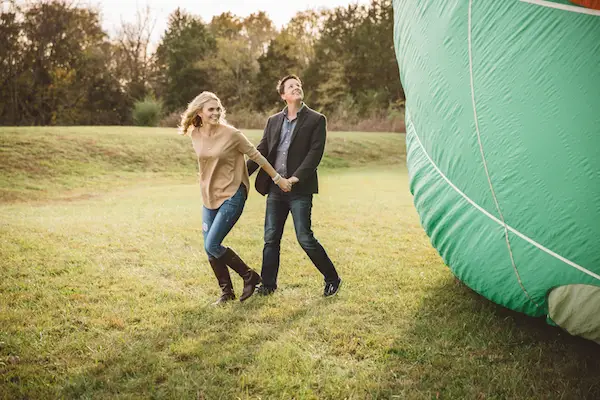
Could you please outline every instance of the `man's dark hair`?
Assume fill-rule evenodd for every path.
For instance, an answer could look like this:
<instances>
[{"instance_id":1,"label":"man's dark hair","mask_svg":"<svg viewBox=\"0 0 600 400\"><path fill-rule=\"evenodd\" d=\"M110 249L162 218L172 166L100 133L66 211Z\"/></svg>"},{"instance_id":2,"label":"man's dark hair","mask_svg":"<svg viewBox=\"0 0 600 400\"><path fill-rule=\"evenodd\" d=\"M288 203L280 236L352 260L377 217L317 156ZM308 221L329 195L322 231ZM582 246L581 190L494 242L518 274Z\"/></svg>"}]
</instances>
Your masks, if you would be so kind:
<instances>
[{"instance_id":1,"label":"man's dark hair","mask_svg":"<svg viewBox=\"0 0 600 400\"><path fill-rule=\"evenodd\" d=\"M277 88L278 92L280 95L284 93L284 85L287 80L292 79L296 79L302 86L302 83L300 79L297 75L293 74L289 74L291 75L288 75L279 80L277 84Z\"/></svg>"}]
</instances>

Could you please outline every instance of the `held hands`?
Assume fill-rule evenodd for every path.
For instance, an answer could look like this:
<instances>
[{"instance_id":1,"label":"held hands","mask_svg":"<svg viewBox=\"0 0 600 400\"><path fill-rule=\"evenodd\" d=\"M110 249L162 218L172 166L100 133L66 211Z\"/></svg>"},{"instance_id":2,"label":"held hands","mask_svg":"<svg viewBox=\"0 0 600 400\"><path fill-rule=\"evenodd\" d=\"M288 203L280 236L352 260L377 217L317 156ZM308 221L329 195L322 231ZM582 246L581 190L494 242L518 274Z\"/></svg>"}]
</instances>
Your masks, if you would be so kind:
<instances>
[{"instance_id":1,"label":"held hands","mask_svg":"<svg viewBox=\"0 0 600 400\"><path fill-rule=\"evenodd\" d=\"M284 178L280 178L277 183L277 184L282 191L286 192L290 192L292 188L292 184L289 179Z\"/></svg>"},{"instance_id":2,"label":"held hands","mask_svg":"<svg viewBox=\"0 0 600 400\"><path fill-rule=\"evenodd\" d=\"M299 180L297 177L293 176L290 179L282 178L278 173L273 180L280 188L282 191L286 192L290 192L292 188L292 185L298 182Z\"/></svg>"}]
</instances>

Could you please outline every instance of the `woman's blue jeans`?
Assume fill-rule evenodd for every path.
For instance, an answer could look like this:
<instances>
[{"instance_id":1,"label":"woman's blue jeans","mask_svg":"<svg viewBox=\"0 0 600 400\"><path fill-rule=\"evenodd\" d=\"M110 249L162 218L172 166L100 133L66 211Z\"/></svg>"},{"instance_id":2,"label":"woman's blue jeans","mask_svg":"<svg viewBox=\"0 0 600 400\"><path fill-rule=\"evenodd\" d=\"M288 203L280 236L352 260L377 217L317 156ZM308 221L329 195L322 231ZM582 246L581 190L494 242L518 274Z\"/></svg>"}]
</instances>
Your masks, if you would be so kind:
<instances>
[{"instance_id":1,"label":"woman's blue jeans","mask_svg":"<svg viewBox=\"0 0 600 400\"><path fill-rule=\"evenodd\" d=\"M232 197L228 199L217 209L209 209L203 206L202 224L205 250L210 258L220 258L225 254L226 250L222 243L226 236L231 230L241 215L247 198L247 190L244 184L241 184L238 190Z\"/></svg>"}]
</instances>

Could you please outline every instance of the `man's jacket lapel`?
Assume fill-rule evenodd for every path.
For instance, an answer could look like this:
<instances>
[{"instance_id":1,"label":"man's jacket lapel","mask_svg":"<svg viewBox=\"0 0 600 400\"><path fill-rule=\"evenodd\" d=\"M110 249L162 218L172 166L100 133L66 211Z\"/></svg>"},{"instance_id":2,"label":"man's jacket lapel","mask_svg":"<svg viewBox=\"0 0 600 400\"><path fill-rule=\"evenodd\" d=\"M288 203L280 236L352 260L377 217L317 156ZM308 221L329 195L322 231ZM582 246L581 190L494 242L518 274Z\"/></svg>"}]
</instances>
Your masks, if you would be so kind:
<instances>
[{"instance_id":1,"label":"man's jacket lapel","mask_svg":"<svg viewBox=\"0 0 600 400\"><path fill-rule=\"evenodd\" d=\"M270 133L271 135L269 142L269 154L271 154L277 147L279 143L281 130L283 125L284 119L283 112L278 115L276 122L275 120L273 126Z\"/></svg>"},{"instance_id":2,"label":"man's jacket lapel","mask_svg":"<svg viewBox=\"0 0 600 400\"><path fill-rule=\"evenodd\" d=\"M298 120L295 127L290 140L290 147L294 141L294 140L297 135L298 131L299 131L306 120L307 116L307 110L302 110L298 115Z\"/></svg>"}]
</instances>

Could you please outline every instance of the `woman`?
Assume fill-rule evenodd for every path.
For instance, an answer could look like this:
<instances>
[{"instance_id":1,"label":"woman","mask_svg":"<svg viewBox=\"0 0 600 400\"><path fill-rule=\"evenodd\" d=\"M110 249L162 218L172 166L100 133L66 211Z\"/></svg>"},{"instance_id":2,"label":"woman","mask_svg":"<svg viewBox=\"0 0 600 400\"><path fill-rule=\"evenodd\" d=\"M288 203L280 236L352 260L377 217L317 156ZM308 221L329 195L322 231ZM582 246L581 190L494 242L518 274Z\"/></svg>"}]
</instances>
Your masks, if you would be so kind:
<instances>
[{"instance_id":1,"label":"woman","mask_svg":"<svg viewBox=\"0 0 600 400\"><path fill-rule=\"evenodd\" d=\"M191 133L192 143L198 159L200 183L203 202L203 225L204 246L209 261L223 294L214 304L218 305L236 299L227 265L243 278L244 286L240 301L244 301L252 295L256 287L261 281L260 275L250 268L246 264L232 249L222 246L223 241L241 215L249 190L249 179L244 154L261 166L263 169L283 191L287 192L291 190L292 183L279 175L269 163L239 130L227 124L225 120L225 111L218 97L213 93L205 91L196 97L188 106L182 117L180 128L180 134L189 135L188 129L193 126Z\"/></svg>"}]
</instances>

